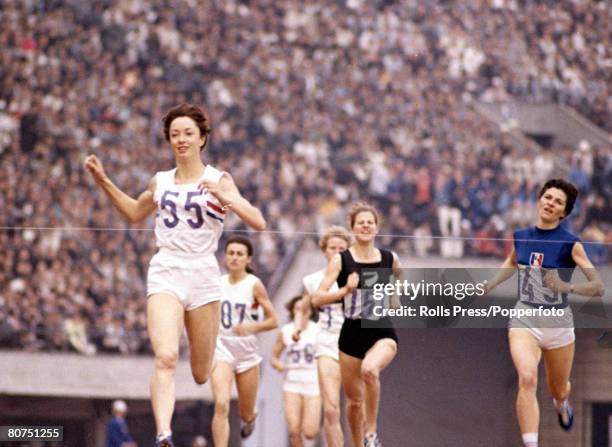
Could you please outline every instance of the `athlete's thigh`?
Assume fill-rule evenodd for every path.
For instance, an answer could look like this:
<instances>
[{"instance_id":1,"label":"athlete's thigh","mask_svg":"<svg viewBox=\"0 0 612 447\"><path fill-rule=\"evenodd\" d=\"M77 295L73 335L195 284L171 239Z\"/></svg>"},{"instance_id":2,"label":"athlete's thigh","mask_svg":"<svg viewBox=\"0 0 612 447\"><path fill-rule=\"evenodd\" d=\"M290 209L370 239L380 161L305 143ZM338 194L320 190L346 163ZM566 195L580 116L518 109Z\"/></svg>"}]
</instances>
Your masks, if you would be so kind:
<instances>
[{"instance_id":1,"label":"athlete's thigh","mask_svg":"<svg viewBox=\"0 0 612 447\"><path fill-rule=\"evenodd\" d=\"M317 365L320 391L323 402L327 405L332 404L339 405L341 384L342 384L339 361L327 356L322 356L317 359Z\"/></svg>"},{"instance_id":2,"label":"athlete's thigh","mask_svg":"<svg viewBox=\"0 0 612 447\"><path fill-rule=\"evenodd\" d=\"M564 387L569 380L571 372L575 350L575 343L572 343L563 347L543 351L543 355L548 384L551 388Z\"/></svg>"},{"instance_id":3,"label":"athlete's thigh","mask_svg":"<svg viewBox=\"0 0 612 447\"><path fill-rule=\"evenodd\" d=\"M302 396L298 394L294 393L287 392L283 392L283 400L285 412L286 421L290 430L301 431L302 407Z\"/></svg>"},{"instance_id":4,"label":"athlete's thigh","mask_svg":"<svg viewBox=\"0 0 612 447\"><path fill-rule=\"evenodd\" d=\"M219 327L220 315L220 304L218 300L189 311L185 312L185 323L189 340L192 371L196 371L197 368L204 368L209 371L212 361Z\"/></svg>"},{"instance_id":5,"label":"athlete's thigh","mask_svg":"<svg viewBox=\"0 0 612 447\"><path fill-rule=\"evenodd\" d=\"M174 353L178 354L179 340L184 327L184 310L182 305L175 296L167 294L153 294L147 298L147 329L154 353L158 354L165 354Z\"/></svg>"},{"instance_id":6,"label":"athlete's thigh","mask_svg":"<svg viewBox=\"0 0 612 447\"><path fill-rule=\"evenodd\" d=\"M215 402L225 402L229 403L231 396L231 388L234 375L233 367L228 363L221 361L215 361L215 363L211 375L211 386Z\"/></svg>"},{"instance_id":7,"label":"athlete's thigh","mask_svg":"<svg viewBox=\"0 0 612 447\"><path fill-rule=\"evenodd\" d=\"M351 400L357 400L362 401L364 394L364 384L361 373L362 360L344 353L345 352L340 352L340 364L342 383L347 398Z\"/></svg>"},{"instance_id":8,"label":"athlete's thigh","mask_svg":"<svg viewBox=\"0 0 612 447\"><path fill-rule=\"evenodd\" d=\"M321 397L317 395L310 396L306 394L303 398L302 430L308 434L316 434L320 426L321 418Z\"/></svg>"},{"instance_id":9,"label":"athlete's thigh","mask_svg":"<svg viewBox=\"0 0 612 447\"><path fill-rule=\"evenodd\" d=\"M373 368L379 371L381 371L389 365L396 355L397 351L397 344L392 338L385 338L377 341L367 352L362 363L362 369L368 368Z\"/></svg>"},{"instance_id":10,"label":"athlete's thigh","mask_svg":"<svg viewBox=\"0 0 612 447\"><path fill-rule=\"evenodd\" d=\"M542 355L542 351L535 336L527 329L510 329L508 334L511 356L516 369L520 373L535 372L537 375L537 369Z\"/></svg>"},{"instance_id":11,"label":"athlete's thigh","mask_svg":"<svg viewBox=\"0 0 612 447\"><path fill-rule=\"evenodd\" d=\"M236 375L236 384L238 393L240 412L240 414L247 414L254 410L259 385L260 373L260 369L259 364L249 369Z\"/></svg>"}]
</instances>

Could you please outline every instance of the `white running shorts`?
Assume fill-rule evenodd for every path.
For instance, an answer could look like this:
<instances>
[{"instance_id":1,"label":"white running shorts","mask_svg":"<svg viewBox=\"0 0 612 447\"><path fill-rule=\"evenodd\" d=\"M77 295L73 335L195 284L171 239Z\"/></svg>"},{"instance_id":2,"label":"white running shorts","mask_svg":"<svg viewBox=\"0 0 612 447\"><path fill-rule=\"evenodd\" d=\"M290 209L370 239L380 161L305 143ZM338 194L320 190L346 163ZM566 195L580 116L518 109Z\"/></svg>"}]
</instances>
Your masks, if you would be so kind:
<instances>
[{"instance_id":1,"label":"white running shorts","mask_svg":"<svg viewBox=\"0 0 612 447\"><path fill-rule=\"evenodd\" d=\"M147 278L147 297L156 294L169 294L175 296L187 312L212 302L220 300L222 296L219 267L215 255L197 256L182 256L162 250L153 256L150 262Z\"/></svg>"},{"instance_id":2,"label":"white running shorts","mask_svg":"<svg viewBox=\"0 0 612 447\"><path fill-rule=\"evenodd\" d=\"M218 336L215 348L215 361L221 361L230 365L237 374L244 372L256 366L262 362L262 358L258 353L258 343L255 336L237 337L232 337Z\"/></svg>"},{"instance_id":3,"label":"white running shorts","mask_svg":"<svg viewBox=\"0 0 612 447\"><path fill-rule=\"evenodd\" d=\"M331 332L324 330L318 332L316 340L316 347L315 358L318 358L324 356L330 357L339 362L339 350L338 346L339 332Z\"/></svg>"}]
</instances>

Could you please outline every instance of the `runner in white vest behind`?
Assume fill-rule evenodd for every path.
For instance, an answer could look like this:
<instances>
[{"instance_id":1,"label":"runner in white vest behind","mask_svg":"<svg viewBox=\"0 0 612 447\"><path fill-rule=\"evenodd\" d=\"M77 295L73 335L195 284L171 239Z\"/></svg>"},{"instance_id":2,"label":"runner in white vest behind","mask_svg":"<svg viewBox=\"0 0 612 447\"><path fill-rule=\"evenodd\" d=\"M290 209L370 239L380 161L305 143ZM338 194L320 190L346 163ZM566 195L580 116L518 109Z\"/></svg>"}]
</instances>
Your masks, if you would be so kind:
<instances>
[{"instance_id":1,"label":"runner in white vest behind","mask_svg":"<svg viewBox=\"0 0 612 447\"><path fill-rule=\"evenodd\" d=\"M320 391L323 403L324 421L324 432L328 447L342 447L344 443L344 438L340 421L340 401L341 379L339 360L338 338L344 321L343 306L341 302L323 305L319 307L318 325L320 329L316 344L316 356ZM319 242L319 246L325 256L328 263L334 255L348 249L351 242L351 234L343 226L332 226L326 230ZM317 291L325 273L325 268L304 277L303 283L306 294L304 298L306 307L311 305L311 296ZM338 286L334 283L330 290L336 291ZM299 329L295 331L294 338L299 337Z\"/></svg>"},{"instance_id":2,"label":"runner in white vest behind","mask_svg":"<svg viewBox=\"0 0 612 447\"><path fill-rule=\"evenodd\" d=\"M254 431L256 412L255 406L259 382L261 357L258 351L258 341L255 334L260 332L274 329L278 326L277 317L266 290L260 279L253 274L249 265L254 251L251 242L243 237L232 237L227 242L225 248L225 263L229 273L221 277L223 296L221 307L221 325L215 351L215 363L211 378L215 407L212 429L215 447L227 446L229 441L229 411L232 383L235 379L238 393L239 411L241 422L241 437L246 438ZM261 322L257 320L259 307L263 308L264 318Z\"/></svg>"},{"instance_id":3,"label":"runner in white vest behind","mask_svg":"<svg viewBox=\"0 0 612 447\"><path fill-rule=\"evenodd\" d=\"M302 296L296 296L287 303L286 307L289 312L292 321L281 328L273 349L271 361L272 365L276 370L286 373L283 383L283 395L285 414L288 425L291 447L314 447L319 430L321 414L321 403L315 358L316 342L319 330L318 326L310 319L312 312L311 308L305 306ZM295 340L296 325L301 330L299 339ZM286 350L285 364L280 361L280 355Z\"/></svg>"}]
</instances>

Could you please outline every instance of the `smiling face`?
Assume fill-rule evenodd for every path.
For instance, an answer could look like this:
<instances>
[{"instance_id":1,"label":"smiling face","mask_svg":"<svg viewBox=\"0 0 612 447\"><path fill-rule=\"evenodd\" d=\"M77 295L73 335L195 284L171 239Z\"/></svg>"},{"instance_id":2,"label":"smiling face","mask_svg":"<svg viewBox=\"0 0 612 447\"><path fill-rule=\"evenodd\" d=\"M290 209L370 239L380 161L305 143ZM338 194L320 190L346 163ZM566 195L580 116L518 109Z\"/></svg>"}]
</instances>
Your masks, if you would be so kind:
<instances>
[{"instance_id":1,"label":"smiling face","mask_svg":"<svg viewBox=\"0 0 612 447\"><path fill-rule=\"evenodd\" d=\"M170 124L169 131L169 141L177 158L199 157L200 149L204 144L205 138L201 133L196 123L192 118L185 116L176 117Z\"/></svg>"},{"instance_id":2,"label":"smiling face","mask_svg":"<svg viewBox=\"0 0 612 447\"><path fill-rule=\"evenodd\" d=\"M245 269L251 260L251 256L248 255L248 248L243 244L234 242L228 244L225 251L225 263L227 268L230 273L240 273L247 270Z\"/></svg>"},{"instance_id":3,"label":"smiling face","mask_svg":"<svg viewBox=\"0 0 612 447\"><path fill-rule=\"evenodd\" d=\"M563 218L566 216L566 211L567 195L563 190L553 187L546 190L541 196L538 201L537 207L538 213L538 218L541 223L548 224L558 223Z\"/></svg>"},{"instance_id":4,"label":"smiling face","mask_svg":"<svg viewBox=\"0 0 612 447\"><path fill-rule=\"evenodd\" d=\"M376 217L372 211L360 211L355 216L352 228L355 239L359 242L364 243L373 241L378 232L378 226Z\"/></svg>"}]
</instances>

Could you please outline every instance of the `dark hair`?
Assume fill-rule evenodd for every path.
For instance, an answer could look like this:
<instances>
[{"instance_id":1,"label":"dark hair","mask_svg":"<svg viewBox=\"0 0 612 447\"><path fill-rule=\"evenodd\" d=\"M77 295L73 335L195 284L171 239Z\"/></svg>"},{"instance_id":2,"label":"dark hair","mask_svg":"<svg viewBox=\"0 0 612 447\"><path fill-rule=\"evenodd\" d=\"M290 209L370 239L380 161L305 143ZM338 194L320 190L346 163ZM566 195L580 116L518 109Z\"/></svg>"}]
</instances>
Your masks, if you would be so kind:
<instances>
[{"instance_id":1,"label":"dark hair","mask_svg":"<svg viewBox=\"0 0 612 447\"><path fill-rule=\"evenodd\" d=\"M290 299L285 305L286 310L289 312L290 318L292 320L294 319L295 315L294 308L297 302L302 299L302 295L297 295Z\"/></svg>"},{"instance_id":2,"label":"dark hair","mask_svg":"<svg viewBox=\"0 0 612 447\"><path fill-rule=\"evenodd\" d=\"M239 236L232 236L226 241L224 248L224 252L226 252L229 245L233 243L240 244L247 248L247 254L250 258L253 254L253 246L250 240L247 238ZM249 264L246 268L247 273L254 273L254 271Z\"/></svg>"},{"instance_id":3,"label":"dark hair","mask_svg":"<svg viewBox=\"0 0 612 447\"><path fill-rule=\"evenodd\" d=\"M566 195L567 199L565 205L565 217L569 215L572 211L576 201L578 195L578 191L574 184L563 179L549 179L540 190L538 198L541 198L548 189L552 188L556 188L562 190Z\"/></svg>"},{"instance_id":4,"label":"dark hair","mask_svg":"<svg viewBox=\"0 0 612 447\"><path fill-rule=\"evenodd\" d=\"M289 313L291 320L294 320L295 314L294 310L296 303L305 297L302 295L297 295L292 298L285 304L285 308ZM318 317L318 310L311 305L310 308L310 315L309 319L313 321L317 321Z\"/></svg>"},{"instance_id":5,"label":"dark hair","mask_svg":"<svg viewBox=\"0 0 612 447\"><path fill-rule=\"evenodd\" d=\"M200 149L201 150L205 147L208 140L208 136L211 131L210 122L206 113L199 107L195 105L187 103L183 103L170 109L163 118L164 134L166 141L170 142L170 126L173 120L180 117L189 117L195 122L200 131L201 135L205 140Z\"/></svg>"}]
</instances>

